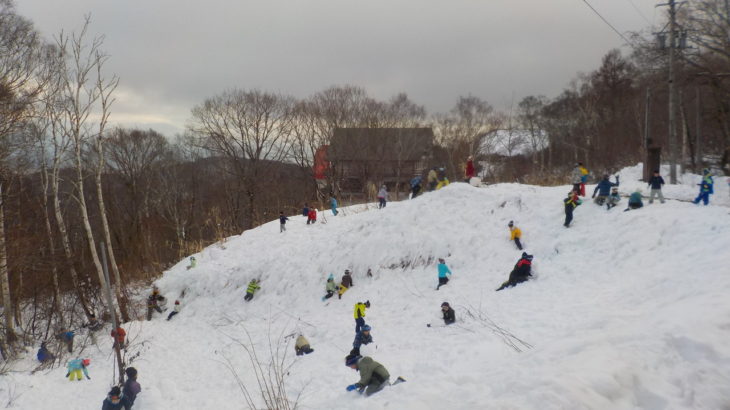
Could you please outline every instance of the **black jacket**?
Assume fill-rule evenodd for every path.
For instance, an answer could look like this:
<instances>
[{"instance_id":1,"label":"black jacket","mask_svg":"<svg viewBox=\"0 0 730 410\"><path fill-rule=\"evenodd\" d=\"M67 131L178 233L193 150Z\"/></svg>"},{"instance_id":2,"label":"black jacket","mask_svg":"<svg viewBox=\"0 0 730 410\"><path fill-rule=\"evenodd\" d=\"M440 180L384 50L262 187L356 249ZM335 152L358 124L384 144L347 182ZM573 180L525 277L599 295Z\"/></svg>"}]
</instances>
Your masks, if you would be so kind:
<instances>
[{"instance_id":1,"label":"black jacket","mask_svg":"<svg viewBox=\"0 0 730 410\"><path fill-rule=\"evenodd\" d=\"M661 176L652 176L649 181L648 184L650 185L651 189L661 189L662 185L666 183L665 182Z\"/></svg>"},{"instance_id":2,"label":"black jacket","mask_svg":"<svg viewBox=\"0 0 730 410\"><path fill-rule=\"evenodd\" d=\"M455 322L455 312L450 306L446 311L442 311L445 324L451 324Z\"/></svg>"},{"instance_id":3,"label":"black jacket","mask_svg":"<svg viewBox=\"0 0 730 410\"><path fill-rule=\"evenodd\" d=\"M518 261L513 270L510 276L512 278L522 278L527 279L531 274L531 262L527 259L523 258Z\"/></svg>"}]
</instances>

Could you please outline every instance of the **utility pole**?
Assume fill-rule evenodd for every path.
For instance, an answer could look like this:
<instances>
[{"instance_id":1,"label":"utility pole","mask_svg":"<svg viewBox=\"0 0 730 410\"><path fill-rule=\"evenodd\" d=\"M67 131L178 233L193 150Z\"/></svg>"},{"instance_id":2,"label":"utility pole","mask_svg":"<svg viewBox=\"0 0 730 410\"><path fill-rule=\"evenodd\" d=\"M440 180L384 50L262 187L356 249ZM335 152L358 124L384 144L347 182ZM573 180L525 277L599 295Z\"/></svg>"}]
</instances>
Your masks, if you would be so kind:
<instances>
[{"instance_id":1,"label":"utility pole","mask_svg":"<svg viewBox=\"0 0 730 410\"><path fill-rule=\"evenodd\" d=\"M670 17L669 38L669 76L668 80L669 90L669 140L670 162L670 184L677 184L677 147L676 124L676 98L675 75L674 70L676 26L676 7L675 0L669 0L669 13Z\"/></svg>"},{"instance_id":2,"label":"utility pole","mask_svg":"<svg viewBox=\"0 0 730 410\"><path fill-rule=\"evenodd\" d=\"M650 129L649 120L650 122L650 88L647 87L646 91L645 112L645 128L644 132L643 145L642 143L644 157L643 164L643 175L644 181L648 181L651 174L649 160L649 151Z\"/></svg>"}]
</instances>

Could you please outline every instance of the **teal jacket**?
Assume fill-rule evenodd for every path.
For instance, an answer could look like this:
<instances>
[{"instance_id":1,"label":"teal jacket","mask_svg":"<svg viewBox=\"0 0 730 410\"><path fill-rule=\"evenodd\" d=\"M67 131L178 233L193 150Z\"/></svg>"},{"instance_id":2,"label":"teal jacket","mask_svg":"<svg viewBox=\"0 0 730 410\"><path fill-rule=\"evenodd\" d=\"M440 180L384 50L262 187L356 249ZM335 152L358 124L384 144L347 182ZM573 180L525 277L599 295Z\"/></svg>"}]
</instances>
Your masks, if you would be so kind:
<instances>
[{"instance_id":1,"label":"teal jacket","mask_svg":"<svg viewBox=\"0 0 730 410\"><path fill-rule=\"evenodd\" d=\"M439 263L438 268L438 277L442 278L452 274L452 273L446 265L445 263Z\"/></svg>"}]
</instances>

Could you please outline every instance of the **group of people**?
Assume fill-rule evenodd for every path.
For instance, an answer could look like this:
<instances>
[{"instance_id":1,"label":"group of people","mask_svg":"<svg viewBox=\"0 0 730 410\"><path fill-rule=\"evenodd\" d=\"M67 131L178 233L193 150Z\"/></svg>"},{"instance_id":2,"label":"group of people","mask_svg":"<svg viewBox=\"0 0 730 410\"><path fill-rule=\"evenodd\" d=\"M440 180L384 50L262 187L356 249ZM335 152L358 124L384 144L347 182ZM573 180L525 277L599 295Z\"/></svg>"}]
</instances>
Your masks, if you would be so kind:
<instances>
[{"instance_id":1,"label":"group of people","mask_svg":"<svg viewBox=\"0 0 730 410\"><path fill-rule=\"evenodd\" d=\"M122 387L116 386L112 387L103 402L102 410L128 410L132 408L137 396L141 391L141 386L137 380L138 374L137 370L133 367L126 367L125 372L127 378Z\"/></svg>"}]
</instances>

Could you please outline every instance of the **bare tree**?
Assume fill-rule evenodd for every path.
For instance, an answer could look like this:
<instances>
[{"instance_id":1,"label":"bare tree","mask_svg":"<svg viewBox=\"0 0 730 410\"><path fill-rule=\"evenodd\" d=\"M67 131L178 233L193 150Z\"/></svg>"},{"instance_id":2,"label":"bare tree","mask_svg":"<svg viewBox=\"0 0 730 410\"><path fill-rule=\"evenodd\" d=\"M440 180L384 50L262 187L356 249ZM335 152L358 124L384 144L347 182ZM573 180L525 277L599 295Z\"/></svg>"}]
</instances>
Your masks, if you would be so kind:
<instances>
[{"instance_id":1,"label":"bare tree","mask_svg":"<svg viewBox=\"0 0 730 410\"><path fill-rule=\"evenodd\" d=\"M545 167L545 149L547 145L546 136L543 125L542 110L547 102L547 98L543 96L527 96L521 100L518 106L518 120L522 128L526 131L528 142L530 148L533 164L534 165L538 164L538 153L539 155L539 169L542 173Z\"/></svg>"}]
</instances>

